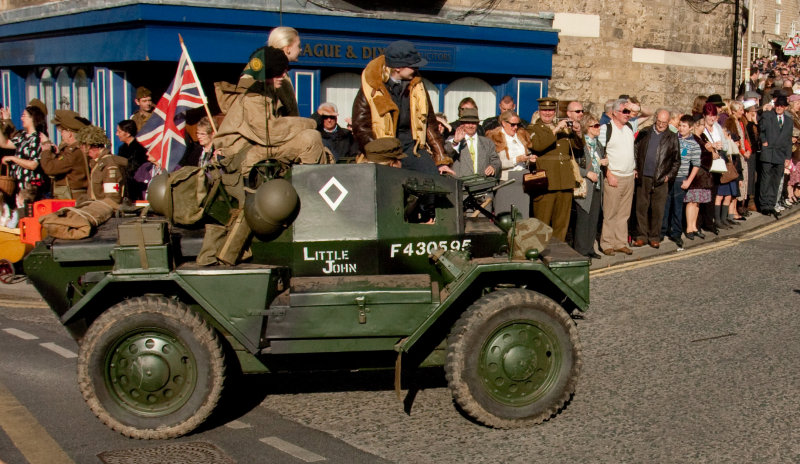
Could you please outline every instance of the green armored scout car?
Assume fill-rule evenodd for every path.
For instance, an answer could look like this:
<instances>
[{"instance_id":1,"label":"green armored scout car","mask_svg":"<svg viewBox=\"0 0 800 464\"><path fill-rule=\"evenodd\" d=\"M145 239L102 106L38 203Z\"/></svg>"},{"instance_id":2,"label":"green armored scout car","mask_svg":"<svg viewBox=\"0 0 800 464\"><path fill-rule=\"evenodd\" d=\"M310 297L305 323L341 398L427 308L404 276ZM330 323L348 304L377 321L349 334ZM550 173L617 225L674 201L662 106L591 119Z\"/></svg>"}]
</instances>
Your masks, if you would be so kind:
<instances>
[{"instance_id":1,"label":"green armored scout car","mask_svg":"<svg viewBox=\"0 0 800 464\"><path fill-rule=\"evenodd\" d=\"M280 372L342 369L395 368L397 389L403 372L422 366L442 366L455 401L465 414L490 427L507 428L537 424L557 414L573 394L582 363L581 347L571 313L587 309L589 302L589 262L565 244L554 240L540 251L525 225L533 220L517 221L510 214L474 216L464 208L482 210L476 197L487 180L471 182L372 164L294 166L284 179L267 180L248 195L242 210L256 236L242 248L249 251L240 264L201 266L195 261L203 245L203 226L181 227L159 216L110 219L90 239L41 241L23 262L27 275L80 346L78 381L87 404L104 423L128 437L156 439L176 437L192 431L208 417L221 397L227 373L269 373L280 383ZM239 204L218 186L202 223L226 224Z\"/></svg>"}]
</instances>

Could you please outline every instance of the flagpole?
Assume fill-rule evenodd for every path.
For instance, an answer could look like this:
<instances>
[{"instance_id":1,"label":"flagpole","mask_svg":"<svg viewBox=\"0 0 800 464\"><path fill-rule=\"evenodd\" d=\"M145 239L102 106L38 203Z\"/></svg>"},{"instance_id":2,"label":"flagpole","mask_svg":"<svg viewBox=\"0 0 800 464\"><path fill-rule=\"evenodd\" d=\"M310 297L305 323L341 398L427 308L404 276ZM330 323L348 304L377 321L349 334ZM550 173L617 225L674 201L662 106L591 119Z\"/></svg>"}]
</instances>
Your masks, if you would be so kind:
<instances>
[{"instance_id":1,"label":"flagpole","mask_svg":"<svg viewBox=\"0 0 800 464\"><path fill-rule=\"evenodd\" d=\"M195 69L192 61L183 41L182 36L178 33L182 52L186 54L189 67L194 75L198 84L198 90L201 97L203 101L203 105L210 122L212 129L216 134L217 128L214 119L211 114L208 105L208 100L203 91L202 86L200 82L199 77Z\"/></svg>"}]
</instances>

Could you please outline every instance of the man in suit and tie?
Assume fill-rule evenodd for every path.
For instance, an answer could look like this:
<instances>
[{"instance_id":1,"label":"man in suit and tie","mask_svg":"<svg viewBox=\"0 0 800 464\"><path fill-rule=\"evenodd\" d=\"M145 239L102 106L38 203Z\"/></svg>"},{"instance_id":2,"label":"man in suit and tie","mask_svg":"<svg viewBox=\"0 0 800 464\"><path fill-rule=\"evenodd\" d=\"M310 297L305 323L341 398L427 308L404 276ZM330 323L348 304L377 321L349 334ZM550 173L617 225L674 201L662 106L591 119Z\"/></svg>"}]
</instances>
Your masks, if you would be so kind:
<instances>
[{"instance_id":1,"label":"man in suit and tie","mask_svg":"<svg viewBox=\"0 0 800 464\"><path fill-rule=\"evenodd\" d=\"M477 108L463 108L457 127L452 138L445 143L446 154L454 159L452 168L455 172L456 177L463 177L478 174L491 177L500 178L501 170L501 162L495 150L495 144L489 139L477 134L479 120Z\"/></svg>"},{"instance_id":2,"label":"man in suit and tie","mask_svg":"<svg viewBox=\"0 0 800 464\"><path fill-rule=\"evenodd\" d=\"M759 123L759 127L762 144L761 154L758 169L759 186L757 198L757 203L760 211L765 215L773 215L777 219L781 214L775 210L779 188L783 179L784 167L788 168L791 161L793 120L785 111L789 105L786 97L782 95L775 98L774 110L764 112Z\"/></svg>"}]
</instances>

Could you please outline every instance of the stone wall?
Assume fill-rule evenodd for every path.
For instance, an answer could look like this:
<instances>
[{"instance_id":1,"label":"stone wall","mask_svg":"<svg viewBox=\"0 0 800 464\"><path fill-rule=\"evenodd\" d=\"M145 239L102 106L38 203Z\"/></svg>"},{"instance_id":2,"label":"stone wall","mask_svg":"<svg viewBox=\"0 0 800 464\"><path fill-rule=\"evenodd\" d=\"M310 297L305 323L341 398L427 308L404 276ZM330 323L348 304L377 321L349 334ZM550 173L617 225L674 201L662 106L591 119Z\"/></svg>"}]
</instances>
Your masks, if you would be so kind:
<instances>
[{"instance_id":1,"label":"stone wall","mask_svg":"<svg viewBox=\"0 0 800 464\"><path fill-rule=\"evenodd\" d=\"M581 100L588 109L598 115L602 112L604 102L621 94L636 95L648 107L666 106L688 111L695 96L717 93L727 97L730 93L733 5L722 4L709 14L698 13L684 0L586 0L570 2L547 0L499 0L494 10L555 12L557 28L560 13L577 14L574 18L585 18L588 24L599 21L599 29L593 32L582 22L573 29L571 20L561 29L558 48L553 63L553 74L548 93L558 99ZM473 8L487 2L479 0L450 0L446 6L457 8ZM640 58L634 59L634 50L649 57L667 55L661 63L642 62ZM693 59L697 64L690 66L679 65Z\"/></svg>"}]
</instances>

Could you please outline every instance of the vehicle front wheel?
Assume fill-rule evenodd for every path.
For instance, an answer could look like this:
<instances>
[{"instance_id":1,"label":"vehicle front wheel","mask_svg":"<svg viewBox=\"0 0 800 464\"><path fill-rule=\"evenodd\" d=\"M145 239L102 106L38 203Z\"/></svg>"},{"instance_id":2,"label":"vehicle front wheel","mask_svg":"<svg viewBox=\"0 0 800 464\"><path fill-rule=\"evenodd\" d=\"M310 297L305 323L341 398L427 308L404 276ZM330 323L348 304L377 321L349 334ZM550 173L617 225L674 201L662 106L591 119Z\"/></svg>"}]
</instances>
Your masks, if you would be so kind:
<instances>
[{"instance_id":1,"label":"vehicle front wheel","mask_svg":"<svg viewBox=\"0 0 800 464\"><path fill-rule=\"evenodd\" d=\"M225 368L222 348L213 329L186 305L163 297L147 296L126 300L110 308L94 321L81 344L78 362L78 381L84 398L90 408L107 426L129 437L141 439L161 439L177 437L192 431L211 414L221 396Z\"/></svg>"},{"instance_id":2,"label":"vehicle front wheel","mask_svg":"<svg viewBox=\"0 0 800 464\"><path fill-rule=\"evenodd\" d=\"M541 423L558 413L573 394L582 365L581 349L576 326L564 309L551 299L533 291L521 289L508 289L494 292L482 297L467 309L454 326L448 337L447 360L445 366L448 383L455 401L465 413L480 423L497 428L514 428Z\"/></svg>"}]
</instances>

